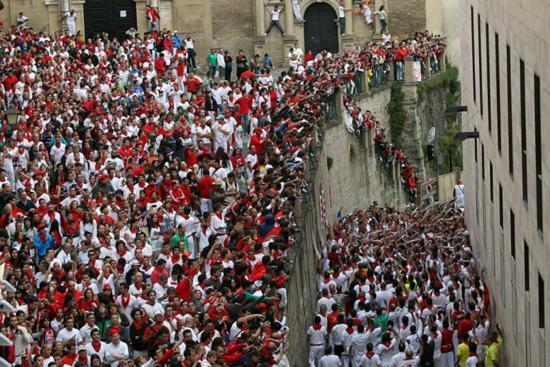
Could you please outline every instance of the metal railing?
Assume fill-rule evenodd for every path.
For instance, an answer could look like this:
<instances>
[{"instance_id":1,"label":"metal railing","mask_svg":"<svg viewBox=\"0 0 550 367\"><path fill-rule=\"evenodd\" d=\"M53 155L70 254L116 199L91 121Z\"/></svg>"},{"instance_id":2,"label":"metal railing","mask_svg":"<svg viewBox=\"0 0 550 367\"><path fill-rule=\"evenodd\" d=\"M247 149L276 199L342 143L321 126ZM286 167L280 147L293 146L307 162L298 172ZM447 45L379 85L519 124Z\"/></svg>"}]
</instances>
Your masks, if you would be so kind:
<instances>
[{"instance_id":1,"label":"metal railing","mask_svg":"<svg viewBox=\"0 0 550 367\"><path fill-rule=\"evenodd\" d=\"M338 105L337 101L338 91L334 91L332 94L327 97L324 103L323 110L323 116L327 122L331 121L337 118L339 114L338 113Z\"/></svg>"},{"instance_id":2,"label":"metal railing","mask_svg":"<svg viewBox=\"0 0 550 367\"><path fill-rule=\"evenodd\" d=\"M376 63L378 64L373 65L370 70L369 77L369 89L373 90L379 88L385 84L388 78L388 68L386 64L382 64Z\"/></svg>"}]
</instances>

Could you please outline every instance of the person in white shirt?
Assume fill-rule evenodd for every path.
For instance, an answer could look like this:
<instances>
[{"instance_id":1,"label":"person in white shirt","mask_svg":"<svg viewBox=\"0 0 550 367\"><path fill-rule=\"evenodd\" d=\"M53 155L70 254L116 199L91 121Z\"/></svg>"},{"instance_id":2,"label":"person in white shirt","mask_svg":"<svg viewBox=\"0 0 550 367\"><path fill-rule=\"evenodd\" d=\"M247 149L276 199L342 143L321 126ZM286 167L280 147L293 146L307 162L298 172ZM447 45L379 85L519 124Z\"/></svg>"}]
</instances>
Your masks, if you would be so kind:
<instances>
[{"instance_id":1,"label":"person in white shirt","mask_svg":"<svg viewBox=\"0 0 550 367\"><path fill-rule=\"evenodd\" d=\"M86 317L86 322L84 326L80 328L80 333L82 340L83 343L88 343L92 341L91 333L93 329L98 329L98 328L95 324L95 314L91 311Z\"/></svg>"},{"instance_id":2,"label":"person in white shirt","mask_svg":"<svg viewBox=\"0 0 550 367\"><path fill-rule=\"evenodd\" d=\"M367 347L367 352L362 357L359 365L357 366L364 367L378 367L382 366L380 358L374 351L374 347L372 343L368 343L366 347Z\"/></svg>"},{"instance_id":3,"label":"person in white shirt","mask_svg":"<svg viewBox=\"0 0 550 367\"><path fill-rule=\"evenodd\" d=\"M72 9L68 12L67 12L64 18L66 23L67 29L71 36L75 36L77 32L76 27L77 17L74 9Z\"/></svg>"},{"instance_id":4,"label":"person in white shirt","mask_svg":"<svg viewBox=\"0 0 550 367\"><path fill-rule=\"evenodd\" d=\"M22 30L28 27L29 18L22 13L24 12L20 12L18 15L16 22L17 26L17 30Z\"/></svg>"},{"instance_id":5,"label":"person in white shirt","mask_svg":"<svg viewBox=\"0 0 550 367\"><path fill-rule=\"evenodd\" d=\"M369 336L369 334L365 333L364 327L363 323L357 326L357 332L352 335L350 351L352 366L356 367L360 365L363 355L367 352L366 347Z\"/></svg>"},{"instance_id":6,"label":"person in white shirt","mask_svg":"<svg viewBox=\"0 0 550 367\"><path fill-rule=\"evenodd\" d=\"M323 354L325 342L325 338L327 334L326 328L321 325L321 316L315 316L313 325L311 325L307 331L307 335L309 336L309 367L314 367L318 366Z\"/></svg>"},{"instance_id":7,"label":"person in white shirt","mask_svg":"<svg viewBox=\"0 0 550 367\"><path fill-rule=\"evenodd\" d=\"M223 76L224 76L225 70L225 62L224 55L222 49L218 49L217 58L217 63L216 78Z\"/></svg>"},{"instance_id":8,"label":"person in white shirt","mask_svg":"<svg viewBox=\"0 0 550 367\"><path fill-rule=\"evenodd\" d=\"M105 361L113 367L117 367L120 362L129 358L129 352L128 345L120 340L120 334L115 331L111 333L111 343L107 344L105 350Z\"/></svg>"},{"instance_id":9,"label":"person in white shirt","mask_svg":"<svg viewBox=\"0 0 550 367\"><path fill-rule=\"evenodd\" d=\"M72 261L71 255L72 249L72 240L71 242L70 240L65 242L60 252L57 254L56 259L60 264L62 266L71 261Z\"/></svg>"},{"instance_id":10,"label":"person in white shirt","mask_svg":"<svg viewBox=\"0 0 550 367\"><path fill-rule=\"evenodd\" d=\"M147 295L148 300L147 301L147 302L143 304L143 308L149 317L152 318L158 313L162 314L164 313L164 309L162 305L158 302L157 301L157 296L155 291L151 290L150 290Z\"/></svg>"},{"instance_id":11,"label":"person in white shirt","mask_svg":"<svg viewBox=\"0 0 550 367\"><path fill-rule=\"evenodd\" d=\"M209 351L206 355L205 360L201 361L199 367L211 367L215 365L216 365L217 357L217 353L214 351Z\"/></svg>"},{"instance_id":12,"label":"person in white shirt","mask_svg":"<svg viewBox=\"0 0 550 367\"><path fill-rule=\"evenodd\" d=\"M62 144L59 137L56 137L56 141L55 143L50 150L50 156L52 160L52 163L56 165L60 162L66 150L66 144Z\"/></svg>"},{"instance_id":13,"label":"person in white shirt","mask_svg":"<svg viewBox=\"0 0 550 367\"><path fill-rule=\"evenodd\" d=\"M402 361L404 361L406 357L405 351L406 347L404 343L399 343L398 346L398 353L393 356L390 361L390 367L399 367Z\"/></svg>"},{"instance_id":14,"label":"person in white shirt","mask_svg":"<svg viewBox=\"0 0 550 367\"><path fill-rule=\"evenodd\" d=\"M340 29L340 34L343 35L345 34L345 14L347 11L351 11L352 9L345 8L343 0L339 0L338 13L338 17Z\"/></svg>"},{"instance_id":15,"label":"person in white shirt","mask_svg":"<svg viewBox=\"0 0 550 367\"><path fill-rule=\"evenodd\" d=\"M343 333L346 333L347 326L344 322L345 318L343 314L339 314L337 320L337 324L333 326L330 332L329 337L329 345L332 347L335 354L340 357L342 354L344 348L343 343Z\"/></svg>"},{"instance_id":16,"label":"person in white shirt","mask_svg":"<svg viewBox=\"0 0 550 367\"><path fill-rule=\"evenodd\" d=\"M333 354L332 353L332 349L329 345L325 350L325 355L320 359L318 367L340 367L342 366L342 362L340 361L339 357Z\"/></svg>"},{"instance_id":17,"label":"person in white shirt","mask_svg":"<svg viewBox=\"0 0 550 367\"><path fill-rule=\"evenodd\" d=\"M318 300L317 305L317 312L319 312L322 305L325 305L327 309L332 309L332 305L336 303L336 301L331 297L328 289L324 288L322 291L322 297Z\"/></svg>"},{"instance_id":18,"label":"person in white shirt","mask_svg":"<svg viewBox=\"0 0 550 367\"><path fill-rule=\"evenodd\" d=\"M278 7L278 5L275 5L274 8L271 13L271 21L270 25L266 31L265 36L268 36L272 28L275 27L280 31L282 35L286 35L280 23L280 15L281 11Z\"/></svg>"},{"instance_id":19,"label":"person in white shirt","mask_svg":"<svg viewBox=\"0 0 550 367\"><path fill-rule=\"evenodd\" d=\"M60 342L65 346L72 344L80 344L82 340L81 334L80 334L79 330L74 328L74 318L70 316L65 320L65 328L61 329L56 337L56 341Z\"/></svg>"},{"instance_id":20,"label":"person in white shirt","mask_svg":"<svg viewBox=\"0 0 550 367\"><path fill-rule=\"evenodd\" d=\"M228 142L233 132L231 125L227 124L223 115L219 115L216 122L213 125L212 129L214 130L215 142L215 149L221 148L227 153L229 153L229 149Z\"/></svg>"},{"instance_id":21,"label":"person in white shirt","mask_svg":"<svg viewBox=\"0 0 550 367\"><path fill-rule=\"evenodd\" d=\"M478 365L479 359L477 352L478 347L476 343L474 342L470 342L469 345L469 350L470 354L466 361L466 367L475 367Z\"/></svg>"},{"instance_id":22,"label":"person in white shirt","mask_svg":"<svg viewBox=\"0 0 550 367\"><path fill-rule=\"evenodd\" d=\"M413 352L409 350L407 352L406 350L406 355L405 360L402 361L399 365L399 367L415 367L419 366L420 362L420 357L418 356L414 356L413 358Z\"/></svg>"},{"instance_id":23,"label":"person in white shirt","mask_svg":"<svg viewBox=\"0 0 550 367\"><path fill-rule=\"evenodd\" d=\"M382 335L381 343L377 345L376 352L380 357L381 361L384 366L388 365L395 354L396 350L397 338L392 338L390 333L395 333L394 329L388 327L387 332Z\"/></svg>"},{"instance_id":24,"label":"person in white shirt","mask_svg":"<svg viewBox=\"0 0 550 367\"><path fill-rule=\"evenodd\" d=\"M455 199L456 206L461 209L463 209L465 205L464 186L461 179L458 179L456 184L454 187L453 192L453 196Z\"/></svg>"},{"instance_id":25,"label":"person in white shirt","mask_svg":"<svg viewBox=\"0 0 550 367\"><path fill-rule=\"evenodd\" d=\"M90 334L91 336L91 341L85 345L85 348L88 356L90 357L95 354L97 354L103 363L105 360L106 346L107 344L101 341L99 328L98 330L97 328L92 330Z\"/></svg>"}]
</instances>

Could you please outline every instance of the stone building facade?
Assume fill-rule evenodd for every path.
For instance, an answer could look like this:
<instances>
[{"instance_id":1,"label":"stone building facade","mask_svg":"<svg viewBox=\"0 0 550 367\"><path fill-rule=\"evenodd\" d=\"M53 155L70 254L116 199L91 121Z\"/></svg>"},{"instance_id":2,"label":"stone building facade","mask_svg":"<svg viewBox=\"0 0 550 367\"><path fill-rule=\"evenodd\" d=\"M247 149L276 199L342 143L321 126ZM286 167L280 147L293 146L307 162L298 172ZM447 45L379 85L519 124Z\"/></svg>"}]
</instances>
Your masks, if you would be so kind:
<instances>
[{"instance_id":1,"label":"stone building facade","mask_svg":"<svg viewBox=\"0 0 550 367\"><path fill-rule=\"evenodd\" d=\"M292 0L3 0L6 7L0 14L0 19L5 27L15 24L17 14L21 11L30 18L30 25L37 31L43 30L51 33L57 31L62 27L61 16L66 9L75 9L77 17L77 28L84 34L89 36L88 21L90 4L97 6L105 6L106 12L113 12L117 14L107 14L114 24L123 16L117 7L109 6L110 3L125 3L135 15L135 25L139 33L147 31L146 6L151 5L156 8L160 16L160 27L179 31L181 35L189 34L196 40L196 47L199 57L205 56L210 47L222 47L228 49L233 53L241 49L248 55L266 51L273 55L275 61L279 63L286 59L288 49L296 43L303 49L308 48L304 38L305 23L296 21L292 8ZM426 0L365 0L374 12L381 5L385 5L388 16L389 29L392 35L405 36L411 32L426 28ZM359 9L362 0L343 0L346 11L345 36L334 35L338 41L338 48L342 49L368 39L372 36ZM282 35L275 29L268 36L264 35L270 21L270 12L276 4L282 10L281 22L286 34ZM338 0L297 0L303 16L312 5L326 4L331 8L336 21L338 11ZM333 32L338 32L335 27Z\"/></svg>"},{"instance_id":2,"label":"stone building facade","mask_svg":"<svg viewBox=\"0 0 550 367\"><path fill-rule=\"evenodd\" d=\"M550 27L549 23L550 3L545 0L469 0L461 2L462 99L468 110L462 117L463 131L479 131L479 139L464 141L464 177L466 204L465 215L476 251L492 293L491 312L504 331L501 366L548 366L550 362L548 335L550 300L550 266L550 206L548 201L550 196L550 146L541 144L550 136L550 70L546 64L550 57Z\"/></svg>"}]
</instances>

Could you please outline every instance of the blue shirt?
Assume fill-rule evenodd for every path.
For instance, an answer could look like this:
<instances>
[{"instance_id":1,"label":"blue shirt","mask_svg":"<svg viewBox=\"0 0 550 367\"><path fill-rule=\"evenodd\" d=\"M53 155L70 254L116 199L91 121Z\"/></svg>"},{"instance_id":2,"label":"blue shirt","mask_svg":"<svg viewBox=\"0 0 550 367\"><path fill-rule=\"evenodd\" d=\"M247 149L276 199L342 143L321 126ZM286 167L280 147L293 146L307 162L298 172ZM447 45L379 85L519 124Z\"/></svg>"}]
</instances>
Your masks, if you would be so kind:
<instances>
[{"instance_id":1,"label":"blue shirt","mask_svg":"<svg viewBox=\"0 0 550 367\"><path fill-rule=\"evenodd\" d=\"M39 235L34 236L34 245L36 249L37 254L40 258L46 255L47 250L54 247L54 242L53 237L49 234L47 234L45 242L44 240L43 242Z\"/></svg>"}]
</instances>

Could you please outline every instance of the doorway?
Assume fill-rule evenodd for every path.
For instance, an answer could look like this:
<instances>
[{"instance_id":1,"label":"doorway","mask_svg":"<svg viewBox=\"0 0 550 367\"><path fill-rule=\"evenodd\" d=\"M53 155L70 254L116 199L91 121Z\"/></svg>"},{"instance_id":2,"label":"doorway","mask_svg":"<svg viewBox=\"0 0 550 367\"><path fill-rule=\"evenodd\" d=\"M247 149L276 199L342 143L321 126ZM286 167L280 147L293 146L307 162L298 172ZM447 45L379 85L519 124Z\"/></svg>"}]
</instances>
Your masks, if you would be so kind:
<instances>
[{"instance_id":1,"label":"doorway","mask_svg":"<svg viewBox=\"0 0 550 367\"><path fill-rule=\"evenodd\" d=\"M336 22L337 16L333 8L326 3L314 3L306 9L304 30L305 50L306 52L311 51L314 55L324 50L332 52L338 52L338 31Z\"/></svg>"},{"instance_id":2,"label":"doorway","mask_svg":"<svg viewBox=\"0 0 550 367\"><path fill-rule=\"evenodd\" d=\"M85 30L86 38L92 38L104 32L108 33L110 38L116 37L120 40L127 39L126 31L133 27L137 29L137 25L136 6L134 0L86 0L84 7L84 12Z\"/></svg>"}]
</instances>

